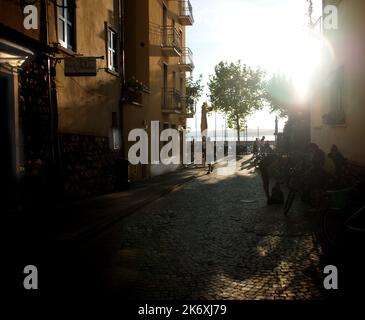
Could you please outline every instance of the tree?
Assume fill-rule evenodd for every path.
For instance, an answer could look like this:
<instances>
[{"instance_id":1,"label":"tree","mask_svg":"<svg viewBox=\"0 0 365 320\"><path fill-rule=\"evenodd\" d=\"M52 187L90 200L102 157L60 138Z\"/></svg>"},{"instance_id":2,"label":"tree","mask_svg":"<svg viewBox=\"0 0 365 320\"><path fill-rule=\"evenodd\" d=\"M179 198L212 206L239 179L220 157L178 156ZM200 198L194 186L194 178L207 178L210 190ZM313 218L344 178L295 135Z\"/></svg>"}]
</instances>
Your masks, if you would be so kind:
<instances>
[{"instance_id":1,"label":"tree","mask_svg":"<svg viewBox=\"0 0 365 320\"><path fill-rule=\"evenodd\" d=\"M188 77L186 80L186 96L188 104L189 105L194 105L197 103L203 92L204 86L200 83L202 83L202 75L200 75L198 79L194 80L193 76Z\"/></svg>"},{"instance_id":2,"label":"tree","mask_svg":"<svg viewBox=\"0 0 365 320\"><path fill-rule=\"evenodd\" d=\"M310 140L310 116L309 111L298 98L294 82L291 79L284 75L275 75L266 83L266 99L269 103L271 108L271 112L276 112L281 117L287 117L287 121L284 128L283 137L281 144L281 149L285 152L296 150L302 150L307 147Z\"/></svg>"},{"instance_id":3,"label":"tree","mask_svg":"<svg viewBox=\"0 0 365 320\"><path fill-rule=\"evenodd\" d=\"M210 98L212 106L210 111L218 111L227 115L228 125L231 128L237 130L238 136L240 142L240 133L245 124L246 117L254 111L262 108L265 100L265 89L263 80L264 74L261 70L251 68L243 64L239 61L235 63L229 63L221 61L215 68L215 74L211 76L208 84L210 91Z\"/></svg>"},{"instance_id":4,"label":"tree","mask_svg":"<svg viewBox=\"0 0 365 320\"><path fill-rule=\"evenodd\" d=\"M271 112L275 112L282 118L288 116L296 101L296 90L293 81L285 75L278 74L280 75L275 75L265 84L266 90L265 95L271 109Z\"/></svg>"}]
</instances>

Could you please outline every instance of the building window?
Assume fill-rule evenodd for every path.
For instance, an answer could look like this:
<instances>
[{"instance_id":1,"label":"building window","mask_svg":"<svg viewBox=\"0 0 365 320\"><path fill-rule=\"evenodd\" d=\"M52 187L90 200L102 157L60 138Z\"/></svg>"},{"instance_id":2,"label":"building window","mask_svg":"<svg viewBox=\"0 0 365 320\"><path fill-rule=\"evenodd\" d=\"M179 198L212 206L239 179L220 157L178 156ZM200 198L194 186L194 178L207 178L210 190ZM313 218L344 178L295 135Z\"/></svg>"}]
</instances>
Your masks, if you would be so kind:
<instances>
[{"instance_id":1,"label":"building window","mask_svg":"<svg viewBox=\"0 0 365 320\"><path fill-rule=\"evenodd\" d=\"M59 41L61 45L65 48L75 51L75 4L74 0L59 0L58 17L58 25Z\"/></svg>"},{"instance_id":2,"label":"building window","mask_svg":"<svg viewBox=\"0 0 365 320\"><path fill-rule=\"evenodd\" d=\"M109 27L107 28L108 46L108 69L111 71L117 72L119 68L118 67L118 34L114 30Z\"/></svg>"},{"instance_id":3,"label":"building window","mask_svg":"<svg viewBox=\"0 0 365 320\"><path fill-rule=\"evenodd\" d=\"M344 105L343 101L344 95L344 67L341 67L336 70L334 78L332 85L331 100L332 111L336 113L343 113L344 111Z\"/></svg>"},{"instance_id":4,"label":"building window","mask_svg":"<svg viewBox=\"0 0 365 320\"><path fill-rule=\"evenodd\" d=\"M343 125L346 121L344 105L344 68L345 67L341 66L333 73L332 78L330 82L329 89L329 94L328 98L329 108L328 107L329 112L323 116L323 123L331 125Z\"/></svg>"}]
</instances>

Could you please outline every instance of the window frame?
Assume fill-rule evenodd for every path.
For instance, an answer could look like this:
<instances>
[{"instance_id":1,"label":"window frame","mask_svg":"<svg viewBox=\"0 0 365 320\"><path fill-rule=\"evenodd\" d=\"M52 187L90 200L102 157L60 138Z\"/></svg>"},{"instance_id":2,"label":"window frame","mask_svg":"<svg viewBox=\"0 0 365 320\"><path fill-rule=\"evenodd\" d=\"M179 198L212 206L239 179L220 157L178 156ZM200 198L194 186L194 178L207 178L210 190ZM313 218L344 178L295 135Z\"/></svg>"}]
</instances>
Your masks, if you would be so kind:
<instances>
[{"instance_id":1,"label":"window frame","mask_svg":"<svg viewBox=\"0 0 365 320\"><path fill-rule=\"evenodd\" d=\"M345 72L344 70L344 66L341 66L336 69L332 85L333 86L331 96L332 100L331 103L332 109L331 111L339 113L344 112L345 112L345 105L344 100L345 96L344 93L345 85L344 76Z\"/></svg>"},{"instance_id":2,"label":"window frame","mask_svg":"<svg viewBox=\"0 0 365 320\"><path fill-rule=\"evenodd\" d=\"M76 5L74 0L58 0L59 7L58 8L58 25L57 23L58 29L58 40L61 46L66 49L71 51L76 52ZM72 34L73 43L69 43L69 38L71 38L68 31L69 26L71 27L73 35ZM62 21L63 28L62 32L63 32L64 39L61 39L60 32L60 21ZM72 6L75 8L70 10L67 6Z\"/></svg>"},{"instance_id":3,"label":"window frame","mask_svg":"<svg viewBox=\"0 0 365 320\"><path fill-rule=\"evenodd\" d=\"M326 95L327 112L322 117L322 123L332 126L346 126L346 117L345 88L345 68L343 64L332 71L329 78Z\"/></svg>"},{"instance_id":4,"label":"window frame","mask_svg":"<svg viewBox=\"0 0 365 320\"><path fill-rule=\"evenodd\" d=\"M119 50L119 34L114 27L113 27L107 23L105 23L106 31L106 54L107 58L106 60L107 68L106 68L108 72L110 72L114 74L119 74L120 69ZM113 54L115 54L115 61L116 65L114 67L114 59ZM110 48L110 43L115 46L115 48L111 47ZM114 43L114 42L114 37L115 35L116 43Z\"/></svg>"}]
</instances>

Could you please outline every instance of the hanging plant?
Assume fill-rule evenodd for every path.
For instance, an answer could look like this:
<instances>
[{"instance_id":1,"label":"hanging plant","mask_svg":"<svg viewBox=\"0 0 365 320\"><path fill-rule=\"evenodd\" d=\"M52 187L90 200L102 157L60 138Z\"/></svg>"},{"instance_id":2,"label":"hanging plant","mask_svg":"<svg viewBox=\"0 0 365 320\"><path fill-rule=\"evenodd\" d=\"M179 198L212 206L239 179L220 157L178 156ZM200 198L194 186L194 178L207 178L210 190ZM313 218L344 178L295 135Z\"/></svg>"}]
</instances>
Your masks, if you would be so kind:
<instances>
[{"instance_id":1,"label":"hanging plant","mask_svg":"<svg viewBox=\"0 0 365 320\"><path fill-rule=\"evenodd\" d=\"M127 89L133 92L139 93L143 93L145 87L142 82L141 82L134 78L136 77L131 77L126 83Z\"/></svg>"}]
</instances>

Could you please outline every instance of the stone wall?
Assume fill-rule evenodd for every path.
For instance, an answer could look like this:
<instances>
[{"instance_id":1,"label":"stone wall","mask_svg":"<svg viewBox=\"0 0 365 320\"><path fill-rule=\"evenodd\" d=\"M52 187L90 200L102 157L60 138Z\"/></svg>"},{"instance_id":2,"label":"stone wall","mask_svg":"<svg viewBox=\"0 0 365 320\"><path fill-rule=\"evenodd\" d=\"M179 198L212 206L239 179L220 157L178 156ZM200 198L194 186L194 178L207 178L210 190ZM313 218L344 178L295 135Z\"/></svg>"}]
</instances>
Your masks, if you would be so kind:
<instances>
[{"instance_id":1,"label":"stone wall","mask_svg":"<svg viewBox=\"0 0 365 320\"><path fill-rule=\"evenodd\" d=\"M23 64L19 77L18 97L19 103L19 136L20 134L19 148L20 152L19 159L20 166L24 169L21 174L20 185L20 202L25 206L42 203L51 197L53 189L52 186L53 181L52 176L53 161L52 156L51 121L48 75L48 58L37 51L34 59L29 60Z\"/></svg>"},{"instance_id":2,"label":"stone wall","mask_svg":"<svg viewBox=\"0 0 365 320\"><path fill-rule=\"evenodd\" d=\"M64 195L66 199L77 199L112 192L115 190L116 177L115 172L115 161L117 158L117 153L111 150L109 144L109 139L106 137L102 137L65 133L61 133L60 137L64 190Z\"/></svg>"}]
</instances>

